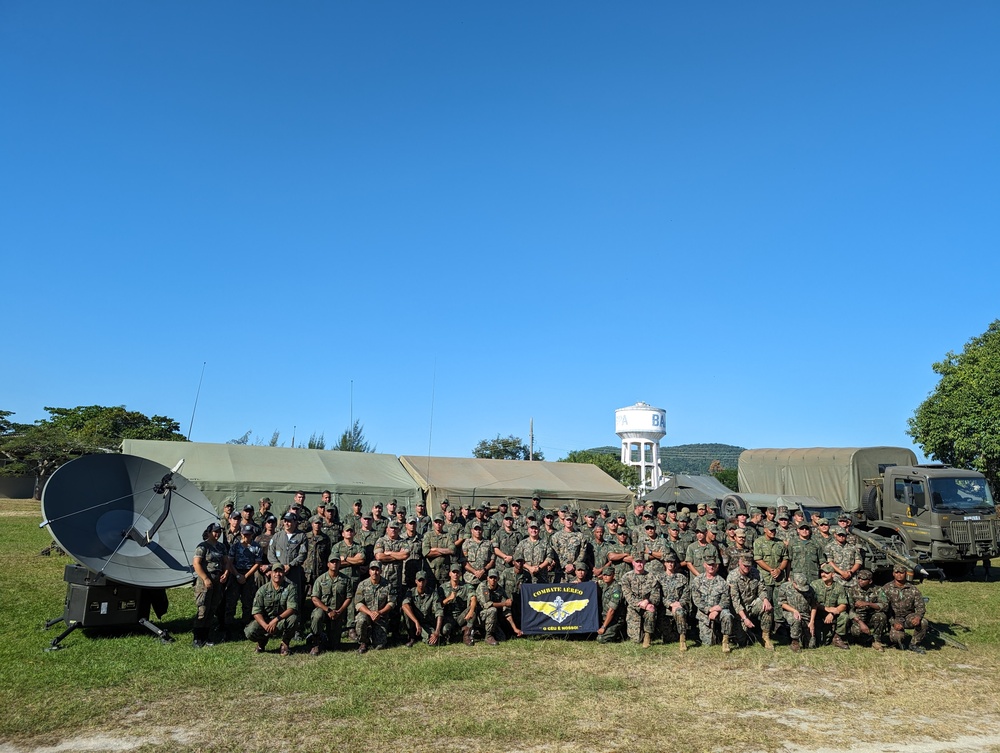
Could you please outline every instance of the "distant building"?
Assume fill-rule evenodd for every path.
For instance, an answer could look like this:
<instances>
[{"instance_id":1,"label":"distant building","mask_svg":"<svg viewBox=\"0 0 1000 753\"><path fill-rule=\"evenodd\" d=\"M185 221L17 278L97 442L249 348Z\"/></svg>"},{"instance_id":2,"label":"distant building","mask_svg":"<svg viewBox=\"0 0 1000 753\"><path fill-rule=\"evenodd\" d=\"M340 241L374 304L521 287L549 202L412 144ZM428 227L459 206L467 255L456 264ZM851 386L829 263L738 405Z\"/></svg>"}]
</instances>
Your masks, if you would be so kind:
<instances>
[{"instance_id":1,"label":"distant building","mask_svg":"<svg viewBox=\"0 0 1000 753\"><path fill-rule=\"evenodd\" d=\"M641 401L631 406L616 410L616 433L621 439L621 463L638 468L640 479L640 493L654 489L664 483L659 461L659 442L665 435L665 410L653 407Z\"/></svg>"}]
</instances>

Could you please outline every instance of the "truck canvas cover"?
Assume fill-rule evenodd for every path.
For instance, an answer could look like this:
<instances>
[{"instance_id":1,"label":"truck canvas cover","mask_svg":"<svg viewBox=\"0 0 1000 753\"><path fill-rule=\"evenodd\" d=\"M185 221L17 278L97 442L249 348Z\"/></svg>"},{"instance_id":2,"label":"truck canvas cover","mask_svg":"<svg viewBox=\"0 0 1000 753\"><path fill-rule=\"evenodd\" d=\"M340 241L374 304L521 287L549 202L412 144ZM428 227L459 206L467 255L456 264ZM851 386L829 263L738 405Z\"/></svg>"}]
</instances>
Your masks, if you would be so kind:
<instances>
[{"instance_id":1,"label":"truck canvas cover","mask_svg":"<svg viewBox=\"0 0 1000 753\"><path fill-rule=\"evenodd\" d=\"M865 447L859 448L757 449L747 450L740 455L738 467L739 489L749 492L771 494L810 496L850 511L859 511L864 490L863 480L879 477L879 464L909 466L917 464L916 455L909 449L896 447Z\"/></svg>"}]
</instances>

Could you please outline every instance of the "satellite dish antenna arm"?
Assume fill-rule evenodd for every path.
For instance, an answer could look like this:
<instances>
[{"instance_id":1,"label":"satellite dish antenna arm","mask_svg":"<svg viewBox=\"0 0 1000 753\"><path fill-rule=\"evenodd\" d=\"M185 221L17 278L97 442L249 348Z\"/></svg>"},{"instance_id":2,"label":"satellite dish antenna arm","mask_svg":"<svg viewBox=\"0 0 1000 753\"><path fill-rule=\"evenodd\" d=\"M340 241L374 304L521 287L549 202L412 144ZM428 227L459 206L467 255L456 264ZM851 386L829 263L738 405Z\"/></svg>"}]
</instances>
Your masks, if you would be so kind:
<instances>
[{"instance_id":1,"label":"satellite dish antenna arm","mask_svg":"<svg viewBox=\"0 0 1000 753\"><path fill-rule=\"evenodd\" d=\"M144 547L152 543L153 537L162 525L169 515L172 494L177 488L173 481L173 475L178 472L185 462L183 457L169 472L162 477L161 481L153 486L153 492L163 496L164 504L160 515L152 524L148 531L144 533L136 529L134 525L124 533L125 538L129 538Z\"/></svg>"}]
</instances>

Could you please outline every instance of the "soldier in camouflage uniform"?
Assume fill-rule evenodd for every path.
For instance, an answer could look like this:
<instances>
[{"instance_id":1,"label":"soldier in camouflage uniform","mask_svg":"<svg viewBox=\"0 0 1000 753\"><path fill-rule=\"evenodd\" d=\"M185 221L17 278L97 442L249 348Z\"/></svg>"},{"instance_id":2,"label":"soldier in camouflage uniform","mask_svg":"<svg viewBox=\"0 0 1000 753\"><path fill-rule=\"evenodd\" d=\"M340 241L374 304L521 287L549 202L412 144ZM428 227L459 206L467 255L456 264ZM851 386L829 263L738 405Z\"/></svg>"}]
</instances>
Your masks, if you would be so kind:
<instances>
[{"instance_id":1,"label":"soldier in camouflage uniform","mask_svg":"<svg viewBox=\"0 0 1000 753\"><path fill-rule=\"evenodd\" d=\"M499 570L505 570L513 565L515 550L523 537L521 533L514 528L513 516L506 514L502 519L502 528L491 538L494 544L495 566Z\"/></svg>"},{"instance_id":2,"label":"soldier in camouflage uniform","mask_svg":"<svg viewBox=\"0 0 1000 753\"><path fill-rule=\"evenodd\" d=\"M511 612L512 602L512 596L505 591L499 582L499 571L492 569L488 572L486 581L479 584L476 594L480 621L483 627L486 645L497 646L498 624L501 617L508 623L514 635L520 637L523 633L515 623Z\"/></svg>"},{"instance_id":3,"label":"soldier in camouflage uniform","mask_svg":"<svg viewBox=\"0 0 1000 753\"><path fill-rule=\"evenodd\" d=\"M352 512L344 516L342 523L342 529L350 525L355 532L359 531L361 527L361 521L363 516L362 511L363 504L361 499L357 499L353 504L352 508Z\"/></svg>"},{"instance_id":4,"label":"soldier in camouflage uniform","mask_svg":"<svg viewBox=\"0 0 1000 753\"><path fill-rule=\"evenodd\" d=\"M706 646L714 644L716 628L721 634L722 652L730 653L730 642L733 632L732 608L729 587L724 578L718 575L719 559L717 555L708 554L703 557L704 574L692 578L690 587L691 597L699 627L699 635L701 643Z\"/></svg>"},{"instance_id":5,"label":"soldier in camouflage uniform","mask_svg":"<svg viewBox=\"0 0 1000 753\"><path fill-rule=\"evenodd\" d=\"M888 624L888 600L883 589L873 584L873 573L867 569L862 569L857 572L854 585L847 586L849 611L849 631L855 642L860 642L864 636L872 640L872 647L877 651L883 651Z\"/></svg>"},{"instance_id":6,"label":"soldier in camouflage uniform","mask_svg":"<svg viewBox=\"0 0 1000 753\"><path fill-rule=\"evenodd\" d=\"M757 627L752 618L756 618L759 625L764 646L768 650L775 650L771 638L774 626L774 610L769 591L762 581L755 568L752 554L745 552L735 560L736 564L727 579L730 590L732 610L736 617L736 636L740 645L747 645L751 635L750 631Z\"/></svg>"},{"instance_id":7,"label":"soldier in camouflage uniform","mask_svg":"<svg viewBox=\"0 0 1000 753\"><path fill-rule=\"evenodd\" d=\"M460 556L462 551L462 546L465 540L464 525L458 518L457 512L453 509L449 507L444 511L444 518L443 531L449 536L455 551L456 556Z\"/></svg>"},{"instance_id":8,"label":"soldier in camouflage uniform","mask_svg":"<svg viewBox=\"0 0 1000 753\"><path fill-rule=\"evenodd\" d=\"M463 642L467 645L473 645L472 629L475 616L477 603L474 588L462 580L463 566L456 563L449 568L449 581L441 587L442 605L445 611L443 629L446 640L450 641L460 628L463 634Z\"/></svg>"},{"instance_id":9,"label":"soldier in camouflage uniform","mask_svg":"<svg viewBox=\"0 0 1000 753\"><path fill-rule=\"evenodd\" d=\"M669 633L676 631L680 652L686 651L687 616L691 609L688 576L680 570L679 558L671 548L664 555L664 571L659 577L662 605L662 610L658 615L660 624L658 632L666 644Z\"/></svg>"},{"instance_id":10,"label":"soldier in camouflage uniform","mask_svg":"<svg viewBox=\"0 0 1000 753\"><path fill-rule=\"evenodd\" d=\"M340 572L341 561L337 555L331 555L328 562L328 571L314 581L311 594L311 601L314 608L311 613L309 642L311 646L310 654L316 656L320 654L322 644L333 650L340 646L342 633L347 624L347 617L354 593L349 578Z\"/></svg>"},{"instance_id":11,"label":"soldier in camouflage uniform","mask_svg":"<svg viewBox=\"0 0 1000 753\"><path fill-rule=\"evenodd\" d=\"M609 564L608 553L611 547L610 543L605 538L605 527L599 520L593 528L593 540L590 544L590 549L592 556L591 565L593 569L593 575L595 579L599 578L605 568L614 569L613 564Z\"/></svg>"},{"instance_id":12,"label":"soldier in camouflage uniform","mask_svg":"<svg viewBox=\"0 0 1000 753\"><path fill-rule=\"evenodd\" d=\"M367 562L374 558L374 546L382 534L374 529L374 518L369 514L362 515L361 529L355 531L355 540L363 547L365 560Z\"/></svg>"},{"instance_id":13,"label":"soldier in camouflage uniform","mask_svg":"<svg viewBox=\"0 0 1000 753\"><path fill-rule=\"evenodd\" d=\"M556 566L552 572L557 578L552 582L562 582L572 580L574 573L574 565L577 560L582 558L584 543L582 534L574 529L574 522L572 516L567 513L563 519L563 530L552 535L551 544L556 557Z\"/></svg>"},{"instance_id":14,"label":"soldier in camouflage uniform","mask_svg":"<svg viewBox=\"0 0 1000 753\"><path fill-rule=\"evenodd\" d=\"M405 521L401 537L405 543L405 548L408 552L408 557L403 563L402 585L406 588L410 588L416 585L415 577L416 573L428 567L423 557L422 544L422 534L418 533L419 519L415 516L408 516ZM436 582L431 580L431 586Z\"/></svg>"},{"instance_id":15,"label":"soldier in camouflage uniform","mask_svg":"<svg viewBox=\"0 0 1000 753\"><path fill-rule=\"evenodd\" d=\"M703 563L706 556L712 556L716 557L718 562L718 551L716 547L713 543L709 543L707 537L707 527L699 527L695 532L695 543L688 546L684 557L684 561L692 577L696 577L704 572Z\"/></svg>"},{"instance_id":16,"label":"soldier in camouflage uniform","mask_svg":"<svg viewBox=\"0 0 1000 753\"><path fill-rule=\"evenodd\" d=\"M303 565L303 572L305 593L311 593L312 586L315 580L327 571L327 562L331 552L332 542L322 531L323 518L315 516L310 520L311 531L306 534L306 555Z\"/></svg>"},{"instance_id":17,"label":"soldier in camouflage uniform","mask_svg":"<svg viewBox=\"0 0 1000 753\"><path fill-rule=\"evenodd\" d=\"M648 648L656 628L656 611L661 599L659 582L656 577L645 571L645 561L641 553L633 556L632 571L623 576L621 585L626 604L626 622L628 635L634 643L641 643L644 648Z\"/></svg>"},{"instance_id":18,"label":"soldier in camouflage uniform","mask_svg":"<svg viewBox=\"0 0 1000 753\"><path fill-rule=\"evenodd\" d=\"M926 607L921 593L915 586L907 582L907 572L905 566L897 565L893 567L893 581L883 588L889 605L889 638L902 650L907 628L914 630L909 646L910 650L922 654L926 653L925 649L920 645L925 637L929 626L925 616Z\"/></svg>"},{"instance_id":19,"label":"soldier in camouflage uniform","mask_svg":"<svg viewBox=\"0 0 1000 753\"><path fill-rule=\"evenodd\" d=\"M203 540L196 546L192 562L195 575L194 592L197 609L193 627L193 644L196 649L211 644L209 634L213 617L218 616L224 602L226 585L232 566L226 548L219 539L222 533L222 527L216 523L211 523L203 533Z\"/></svg>"},{"instance_id":20,"label":"soldier in camouflage uniform","mask_svg":"<svg viewBox=\"0 0 1000 753\"><path fill-rule=\"evenodd\" d=\"M526 570L534 583L550 583L551 571L555 563L555 556L549 543L541 539L539 533L539 524L532 520L527 523L528 537L519 542L515 550L515 559L523 558Z\"/></svg>"},{"instance_id":21,"label":"soldier in camouflage uniform","mask_svg":"<svg viewBox=\"0 0 1000 753\"><path fill-rule=\"evenodd\" d=\"M493 568L495 560L493 541L484 538L484 524L480 521L474 520L471 525L471 537L464 542L462 550L465 563L465 571L464 578L466 582L475 586L486 580L488 571Z\"/></svg>"},{"instance_id":22,"label":"soldier in camouflage uniform","mask_svg":"<svg viewBox=\"0 0 1000 753\"><path fill-rule=\"evenodd\" d=\"M632 548L627 530L620 526L617 531L616 536L617 541L611 542L608 551L608 558L609 564L616 570L616 580L620 583L625 574L632 571Z\"/></svg>"},{"instance_id":23,"label":"soldier in camouflage uniform","mask_svg":"<svg viewBox=\"0 0 1000 753\"><path fill-rule=\"evenodd\" d=\"M321 530L331 542L331 546L341 540L342 536L342 525L337 514L337 509L334 505L326 509L321 526Z\"/></svg>"},{"instance_id":24,"label":"soldier in camouflage uniform","mask_svg":"<svg viewBox=\"0 0 1000 753\"><path fill-rule=\"evenodd\" d=\"M776 538L787 544L797 537L797 531L791 526L791 519L787 512L779 512L776 518L777 522L776 533Z\"/></svg>"},{"instance_id":25,"label":"soldier in camouflage uniform","mask_svg":"<svg viewBox=\"0 0 1000 753\"><path fill-rule=\"evenodd\" d=\"M376 650L385 648L388 641L387 626L396 609L398 596L395 586L381 576L381 564L374 560L369 563L370 577L360 583L356 591L353 602L356 610L355 627L359 640L358 653L363 655L372 645Z\"/></svg>"},{"instance_id":26,"label":"soldier in camouflage uniform","mask_svg":"<svg viewBox=\"0 0 1000 753\"><path fill-rule=\"evenodd\" d=\"M856 572L863 568L863 558L860 548L847 542L848 531L839 526L832 533L833 541L827 545L825 552L828 562L833 566L835 580L840 583L846 585L852 584Z\"/></svg>"},{"instance_id":27,"label":"soldier in camouflage uniform","mask_svg":"<svg viewBox=\"0 0 1000 753\"><path fill-rule=\"evenodd\" d=\"M788 622L791 641L791 651L796 652L801 651L801 640L804 632L810 637L815 635L815 624L818 605L815 595L805 575L801 573L795 573L790 576L789 580L780 585L777 599L781 606L783 618Z\"/></svg>"},{"instance_id":28,"label":"soldier in camouflage uniform","mask_svg":"<svg viewBox=\"0 0 1000 753\"><path fill-rule=\"evenodd\" d=\"M828 563L822 566L821 577L811 584L819 606L817 613L821 619L817 622L816 640L822 643L826 642L827 637L831 638L832 645L841 649L849 649L846 639L848 619L848 599L846 589L834 579L834 567Z\"/></svg>"},{"instance_id":29,"label":"soldier in camouflage uniform","mask_svg":"<svg viewBox=\"0 0 1000 753\"><path fill-rule=\"evenodd\" d=\"M657 535L655 522L648 521L643 524L643 532L640 538L633 544L632 553L634 558L636 554L641 552L646 562L646 571L657 577L664 572L663 560L665 552L670 549L665 539Z\"/></svg>"},{"instance_id":30,"label":"soldier in camouflage uniform","mask_svg":"<svg viewBox=\"0 0 1000 753\"><path fill-rule=\"evenodd\" d=\"M374 559L380 563L382 571L382 578L388 581L400 593L403 580L403 564L409 557L411 549L411 544L400 536L401 525L394 520L387 525L386 534L378 539L373 547Z\"/></svg>"},{"instance_id":31,"label":"soldier in camouflage uniform","mask_svg":"<svg viewBox=\"0 0 1000 753\"><path fill-rule=\"evenodd\" d=\"M768 598L776 604L775 592L776 588L785 578L788 566L788 560L786 546L784 542L777 538L776 533L777 526L772 521L766 521L764 525L764 535L755 539L753 547L754 558L762 582L768 590Z\"/></svg>"},{"instance_id":32,"label":"soldier in camouflage uniform","mask_svg":"<svg viewBox=\"0 0 1000 753\"><path fill-rule=\"evenodd\" d=\"M241 630L251 619L251 612L254 597L258 588L257 575L264 557L263 549L253 539L256 528L252 524L243 525L240 541L233 544L229 551L229 555L233 570L226 591L225 625L228 639L236 637L234 632L237 627ZM236 610L238 603L241 607L241 625L236 624Z\"/></svg>"},{"instance_id":33,"label":"soldier in camouflage uniform","mask_svg":"<svg viewBox=\"0 0 1000 753\"><path fill-rule=\"evenodd\" d=\"M532 581L530 575L525 568L525 560L519 555L514 558L513 566L501 571L499 582L504 591L510 595L512 599L511 613L518 628L520 628L522 615L521 608L521 586Z\"/></svg>"},{"instance_id":34,"label":"soldier in camouflage uniform","mask_svg":"<svg viewBox=\"0 0 1000 753\"><path fill-rule=\"evenodd\" d=\"M448 579L448 571L452 563L452 559L455 553L454 541L450 535L444 531L444 518L439 514L434 516L432 524L432 530L423 537L421 546L423 555L433 576L435 584L440 585L446 583Z\"/></svg>"},{"instance_id":35,"label":"soldier in camouflage uniform","mask_svg":"<svg viewBox=\"0 0 1000 753\"><path fill-rule=\"evenodd\" d=\"M416 585L408 590L402 602L402 611L405 616L408 639L405 647L410 648L421 638L429 645L437 646L442 635L444 612L440 595L430 582L428 571L420 570L415 575Z\"/></svg>"},{"instance_id":36,"label":"soldier in camouflage uniform","mask_svg":"<svg viewBox=\"0 0 1000 753\"><path fill-rule=\"evenodd\" d=\"M381 502L377 502L372 506L371 517L371 529L375 534L375 540L385 535L390 520L383 513L383 506Z\"/></svg>"},{"instance_id":37,"label":"soldier in camouflage uniform","mask_svg":"<svg viewBox=\"0 0 1000 753\"><path fill-rule=\"evenodd\" d=\"M623 636L624 606L624 598L620 584L615 581L615 571L613 567L606 568L600 577L601 614L602 620L597 636L597 642L603 644L621 640Z\"/></svg>"},{"instance_id":38,"label":"soldier in camouflage uniform","mask_svg":"<svg viewBox=\"0 0 1000 753\"><path fill-rule=\"evenodd\" d=\"M284 565L278 564L271 568L270 582L259 589L255 596L252 612L254 620L246 626L245 634L248 639L256 642L255 653L261 653L265 650L267 642L274 637L280 638L281 643L279 653L283 656L290 654L289 643L294 635L299 623L298 613L299 609L298 590L294 583L286 580Z\"/></svg>"}]
</instances>

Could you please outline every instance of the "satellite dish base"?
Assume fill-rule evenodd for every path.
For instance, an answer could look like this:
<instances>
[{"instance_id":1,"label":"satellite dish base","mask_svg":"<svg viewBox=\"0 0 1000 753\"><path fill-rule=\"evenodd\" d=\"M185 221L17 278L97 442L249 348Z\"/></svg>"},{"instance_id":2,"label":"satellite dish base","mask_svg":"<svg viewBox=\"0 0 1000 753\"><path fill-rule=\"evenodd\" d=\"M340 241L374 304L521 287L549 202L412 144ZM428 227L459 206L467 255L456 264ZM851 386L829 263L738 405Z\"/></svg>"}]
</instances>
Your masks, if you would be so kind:
<instances>
[{"instance_id":1,"label":"satellite dish base","mask_svg":"<svg viewBox=\"0 0 1000 753\"><path fill-rule=\"evenodd\" d=\"M158 613L165 612L165 589L141 587L117 583L78 565L67 565L64 574L67 591L63 616L46 622L47 628L61 621L67 625L66 629L52 641L48 650L59 650L61 641L78 628L117 628L135 626L145 627L163 642L173 642L169 632L156 626L148 619L151 607L155 606Z\"/></svg>"}]
</instances>

